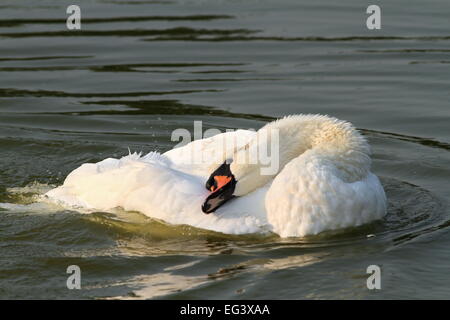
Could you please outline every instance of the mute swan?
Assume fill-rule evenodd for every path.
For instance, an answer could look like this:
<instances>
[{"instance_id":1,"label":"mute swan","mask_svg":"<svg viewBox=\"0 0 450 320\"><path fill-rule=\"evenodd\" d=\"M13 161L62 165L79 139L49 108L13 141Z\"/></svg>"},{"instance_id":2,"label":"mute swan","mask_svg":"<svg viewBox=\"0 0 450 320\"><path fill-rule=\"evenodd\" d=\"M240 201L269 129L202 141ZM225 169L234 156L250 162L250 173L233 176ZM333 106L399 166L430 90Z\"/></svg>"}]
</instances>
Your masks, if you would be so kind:
<instances>
[{"instance_id":1,"label":"mute swan","mask_svg":"<svg viewBox=\"0 0 450 320\"><path fill-rule=\"evenodd\" d=\"M383 217L386 212L386 197L379 179L370 172L371 161L369 144L350 123L327 116L317 115L293 115L269 123L258 131L240 130L219 134L207 139L197 140L183 147L173 149L163 154L152 152L143 157L135 153L118 159L109 158L94 164L84 164L69 174L63 185L47 192L46 197L67 205L97 210L109 210L116 207L122 207L126 210L139 211L149 216L174 224L187 224L197 227L230 234L243 234L270 230L282 237L299 237L319 233L323 231L361 225ZM264 166L261 161L252 162L248 161L257 151L262 141L271 144L275 139L278 150L270 155L277 158L278 166L270 172L263 173ZM193 162L191 156L201 154L200 161ZM225 143L230 139L236 141L236 145Z\"/></svg>"}]
</instances>

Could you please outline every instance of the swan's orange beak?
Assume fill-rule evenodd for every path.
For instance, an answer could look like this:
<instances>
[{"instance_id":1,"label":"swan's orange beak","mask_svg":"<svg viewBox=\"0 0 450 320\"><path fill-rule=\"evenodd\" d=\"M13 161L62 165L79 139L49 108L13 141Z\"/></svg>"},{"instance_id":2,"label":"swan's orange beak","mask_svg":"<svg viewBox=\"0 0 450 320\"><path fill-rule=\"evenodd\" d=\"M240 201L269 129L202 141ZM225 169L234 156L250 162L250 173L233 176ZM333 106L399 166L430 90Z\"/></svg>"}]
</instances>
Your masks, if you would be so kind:
<instances>
[{"instance_id":1,"label":"swan's orange beak","mask_svg":"<svg viewBox=\"0 0 450 320\"><path fill-rule=\"evenodd\" d=\"M213 212L226 202L234 197L233 194L236 185L236 181L233 175L230 170L230 165L225 162L217 169L212 173L210 177L207 181L205 186L208 190L212 192L206 199L202 206L202 211L207 214Z\"/></svg>"},{"instance_id":2,"label":"swan's orange beak","mask_svg":"<svg viewBox=\"0 0 450 320\"><path fill-rule=\"evenodd\" d=\"M214 176L215 183L210 187L210 191L214 192L224 186L231 181L231 177L225 176Z\"/></svg>"}]
</instances>

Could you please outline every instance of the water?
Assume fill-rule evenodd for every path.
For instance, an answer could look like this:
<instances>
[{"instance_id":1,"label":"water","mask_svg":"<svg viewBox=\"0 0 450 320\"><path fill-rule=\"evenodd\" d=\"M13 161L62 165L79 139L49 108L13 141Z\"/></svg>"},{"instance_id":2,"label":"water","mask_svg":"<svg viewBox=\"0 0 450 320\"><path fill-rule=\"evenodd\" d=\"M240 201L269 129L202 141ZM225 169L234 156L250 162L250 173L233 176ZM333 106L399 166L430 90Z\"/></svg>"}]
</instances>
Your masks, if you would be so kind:
<instances>
[{"instance_id":1,"label":"water","mask_svg":"<svg viewBox=\"0 0 450 320\"><path fill-rule=\"evenodd\" d=\"M106 0L78 1L82 11L82 31L68 31L65 26L67 1L4 0L0 6L0 298L82 298L86 299L141 298L198 299L261 298L301 299L306 298L450 298L449 210L450 146L450 63L449 2L444 0L420 1L374 1L382 7L382 30L370 31L365 28L365 4L355 0L339 4L332 0L313 1L181 1ZM183 226L171 226L134 212L100 212L86 214L39 202L39 196L64 181L66 175L81 164L124 155L131 151L168 151L175 143L169 139L174 128L193 129L193 120L202 120L204 128L257 128L279 116L296 113L326 113L352 122L367 136L373 148L373 171L380 176L389 199L389 212L384 220L362 227L300 239L281 239L272 235L229 236ZM373 263L382 269L382 290L370 291L366 288L366 268ZM66 268L74 263L82 269L82 290L66 289Z\"/></svg>"}]
</instances>

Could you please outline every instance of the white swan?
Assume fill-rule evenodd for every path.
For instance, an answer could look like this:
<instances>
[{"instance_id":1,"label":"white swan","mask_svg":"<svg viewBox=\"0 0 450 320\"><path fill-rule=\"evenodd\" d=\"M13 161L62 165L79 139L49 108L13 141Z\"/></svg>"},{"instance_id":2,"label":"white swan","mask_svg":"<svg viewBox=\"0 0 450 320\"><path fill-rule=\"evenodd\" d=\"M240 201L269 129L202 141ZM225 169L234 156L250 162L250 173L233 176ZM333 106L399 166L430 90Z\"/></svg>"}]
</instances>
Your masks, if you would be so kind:
<instances>
[{"instance_id":1,"label":"white swan","mask_svg":"<svg viewBox=\"0 0 450 320\"><path fill-rule=\"evenodd\" d=\"M382 186L376 176L370 172L370 149L368 143L351 124L331 117L318 115L294 115L267 124L257 132L242 130L220 134L210 138L195 141L185 146L171 150L163 154L153 153L143 156L131 154L120 159L109 158L94 164L84 164L69 174L63 185L48 192L46 197L64 204L98 210L109 210L116 207L122 207L126 210L139 211L149 216L174 224L186 224L223 233L242 234L269 230L283 237L302 236L319 233L323 231L361 225L383 217L386 212L386 197ZM273 131L278 134L279 152L271 154L279 157L279 166L274 172L262 174L264 166L261 161L251 164L236 159L251 159L262 141L273 142ZM192 156L203 155L196 164L192 164ZM230 139L238 140L236 146L226 142Z\"/></svg>"}]
</instances>

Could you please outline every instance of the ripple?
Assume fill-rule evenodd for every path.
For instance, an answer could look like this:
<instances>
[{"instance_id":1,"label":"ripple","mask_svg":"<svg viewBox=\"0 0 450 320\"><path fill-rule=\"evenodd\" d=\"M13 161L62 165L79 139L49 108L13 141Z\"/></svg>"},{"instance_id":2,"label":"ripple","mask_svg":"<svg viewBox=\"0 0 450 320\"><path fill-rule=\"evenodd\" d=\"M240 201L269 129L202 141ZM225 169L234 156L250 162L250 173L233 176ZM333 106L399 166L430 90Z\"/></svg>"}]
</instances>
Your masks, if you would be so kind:
<instances>
[{"instance_id":1,"label":"ripple","mask_svg":"<svg viewBox=\"0 0 450 320\"><path fill-rule=\"evenodd\" d=\"M27 57L12 57L0 58L0 61L26 61L45 60L64 59L83 59L92 58L95 56L84 55L80 55L78 56L47 56Z\"/></svg>"},{"instance_id":2,"label":"ripple","mask_svg":"<svg viewBox=\"0 0 450 320\"><path fill-rule=\"evenodd\" d=\"M358 50L355 52L368 53L433 53L437 52L439 53L446 52L450 52L450 49L385 49L381 50Z\"/></svg>"},{"instance_id":3,"label":"ripple","mask_svg":"<svg viewBox=\"0 0 450 320\"><path fill-rule=\"evenodd\" d=\"M412 41L410 40L419 41L423 40L426 41L450 40L450 36L429 36L417 37L395 36L358 36L336 37L319 37L315 36L299 37L266 36L226 36L211 38L201 38L192 36L188 38L184 37L159 37L143 39L145 41L187 41L185 40L194 41L216 41L220 42L233 41L258 41L305 42L335 42L380 41L388 41L392 40L399 41ZM259 32L254 30L250 33Z\"/></svg>"},{"instance_id":4,"label":"ripple","mask_svg":"<svg viewBox=\"0 0 450 320\"><path fill-rule=\"evenodd\" d=\"M411 61L410 64L450 64L450 60L437 60L435 61Z\"/></svg>"},{"instance_id":5,"label":"ripple","mask_svg":"<svg viewBox=\"0 0 450 320\"><path fill-rule=\"evenodd\" d=\"M80 97L84 98L105 97L121 97L144 96L161 95L180 94L184 94L204 92L221 92L222 90L211 89L205 90L188 90L168 91L128 92L124 92L120 93L116 92L106 93L71 93L62 91L40 90L26 90L10 88L0 88L0 97L23 97L27 96L42 97Z\"/></svg>"},{"instance_id":6,"label":"ripple","mask_svg":"<svg viewBox=\"0 0 450 320\"><path fill-rule=\"evenodd\" d=\"M366 129L358 129L363 132L367 134L367 133L380 135L398 140L410 142L415 143L429 147L437 148L446 150L450 150L450 144L445 142L439 141L435 139L426 138L414 136L406 135L395 133L379 131Z\"/></svg>"},{"instance_id":7,"label":"ripple","mask_svg":"<svg viewBox=\"0 0 450 320\"><path fill-rule=\"evenodd\" d=\"M99 18L83 18L83 24L96 24L103 23L126 22L156 21L208 21L222 19L233 19L233 16L225 15L198 15L176 16L139 16L121 17ZM66 19L44 19L4 19L0 21L0 27L14 27L23 25L36 24L65 24Z\"/></svg>"},{"instance_id":8,"label":"ripple","mask_svg":"<svg viewBox=\"0 0 450 320\"><path fill-rule=\"evenodd\" d=\"M1 67L0 71L11 72L54 71L88 70L95 72L122 72L161 73L178 73L184 68L220 67L229 66L240 66L247 65L244 63L142 63L138 64L122 64L95 66L48 66L26 67ZM240 73L245 71L234 70L224 71L218 70L216 71L212 70L210 71L204 71L204 73ZM11 59L5 58L4 61L21 60L46 60L45 57L43 59L35 58ZM140 68L168 68L174 70L143 70ZM57 59L52 57L53 58L48 57L47 59ZM62 59L71 57L59 57ZM202 73L201 70L195 73ZM83 56L87 58L91 56Z\"/></svg>"},{"instance_id":9,"label":"ripple","mask_svg":"<svg viewBox=\"0 0 450 320\"><path fill-rule=\"evenodd\" d=\"M113 4L124 5L136 5L155 4L161 4L165 5L167 4L171 4L175 3L174 1L160 0L113 0L100 0L100 2Z\"/></svg>"},{"instance_id":10,"label":"ripple","mask_svg":"<svg viewBox=\"0 0 450 320\"><path fill-rule=\"evenodd\" d=\"M175 39L197 39L201 36L220 36L243 35L259 32L257 30L239 29L198 29L187 27L174 27L176 28L162 29L135 29L113 30L82 30L76 32L58 31L25 32L13 32L0 34L0 37L11 38L47 37L128 37L159 36L165 36Z\"/></svg>"},{"instance_id":11,"label":"ripple","mask_svg":"<svg viewBox=\"0 0 450 320\"><path fill-rule=\"evenodd\" d=\"M211 67L237 66L242 66L247 64L243 63L188 63L184 62L180 63L173 62L171 63L149 63L129 64L125 64L105 65L101 66L89 67L90 71L101 72L148 72L137 69L140 68L176 68L177 70L183 68Z\"/></svg>"}]
</instances>

